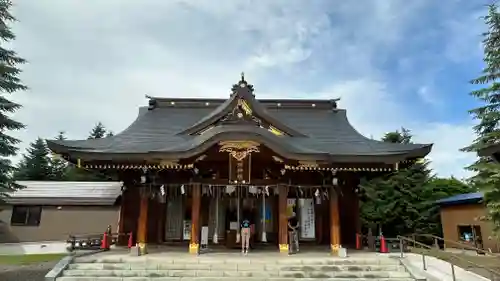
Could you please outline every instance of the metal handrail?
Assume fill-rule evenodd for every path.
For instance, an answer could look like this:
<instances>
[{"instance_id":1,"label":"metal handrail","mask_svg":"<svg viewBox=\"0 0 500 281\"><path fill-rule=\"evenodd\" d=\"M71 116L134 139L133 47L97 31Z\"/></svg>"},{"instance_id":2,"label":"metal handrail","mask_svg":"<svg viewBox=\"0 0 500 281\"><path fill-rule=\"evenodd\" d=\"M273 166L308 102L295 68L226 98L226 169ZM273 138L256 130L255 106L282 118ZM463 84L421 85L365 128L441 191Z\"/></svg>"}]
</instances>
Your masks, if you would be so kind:
<instances>
[{"instance_id":1,"label":"metal handrail","mask_svg":"<svg viewBox=\"0 0 500 281\"><path fill-rule=\"evenodd\" d=\"M446 253L450 257L453 259L463 261L476 267L481 268L487 271L491 274L491 280L493 281L497 280L497 277L500 277L500 272L490 268L486 266L480 265L463 258L452 253L446 252L441 250L417 241L413 239L407 237L401 236L397 236L400 243L400 255L403 259L404 255L403 245L404 241L411 243L414 245L418 245L430 252L435 251ZM427 271L427 266L425 256L427 256L423 253L421 253L422 257L423 269ZM455 270L455 265L450 262L451 266L452 275L453 281L456 281Z\"/></svg>"},{"instance_id":2,"label":"metal handrail","mask_svg":"<svg viewBox=\"0 0 500 281\"><path fill-rule=\"evenodd\" d=\"M486 250L475 247L468 244L443 238L432 234L418 234L414 233L416 234L412 234L412 237L425 237L439 240L440 241L447 243L455 244L456 245L461 246L462 249L467 250L472 250L483 254L492 255L498 257L500 257L499 255Z\"/></svg>"}]
</instances>

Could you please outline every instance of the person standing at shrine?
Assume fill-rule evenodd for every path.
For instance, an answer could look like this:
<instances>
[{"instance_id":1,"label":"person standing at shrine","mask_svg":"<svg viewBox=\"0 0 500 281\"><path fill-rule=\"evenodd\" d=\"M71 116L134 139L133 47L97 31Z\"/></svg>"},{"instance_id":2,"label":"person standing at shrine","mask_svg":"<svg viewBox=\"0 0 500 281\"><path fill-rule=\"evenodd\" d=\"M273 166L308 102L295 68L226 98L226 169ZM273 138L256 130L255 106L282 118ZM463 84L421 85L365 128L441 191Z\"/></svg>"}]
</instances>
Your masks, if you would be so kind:
<instances>
[{"instance_id":1,"label":"person standing at shrine","mask_svg":"<svg viewBox=\"0 0 500 281\"><path fill-rule=\"evenodd\" d=\"M289 244L289 254L293 254L297 252L298 252L299 248L298 241L298 234L299 222L295 212L292 212L292 213L288 220L288 224Z\"/></svg>"},{"instance_id":2,"label":"person standing at shrine","mask_svg":"<svg viewBox=\"0 0 500 281\"><path fill-rule=\"evenodd\" d=\"M248 254L249 246L251 231L251 223L249 219L248 218L248 214L246 214L243 219L241 225L241 232L242 254Z\"/></svg>"}]
</instances>

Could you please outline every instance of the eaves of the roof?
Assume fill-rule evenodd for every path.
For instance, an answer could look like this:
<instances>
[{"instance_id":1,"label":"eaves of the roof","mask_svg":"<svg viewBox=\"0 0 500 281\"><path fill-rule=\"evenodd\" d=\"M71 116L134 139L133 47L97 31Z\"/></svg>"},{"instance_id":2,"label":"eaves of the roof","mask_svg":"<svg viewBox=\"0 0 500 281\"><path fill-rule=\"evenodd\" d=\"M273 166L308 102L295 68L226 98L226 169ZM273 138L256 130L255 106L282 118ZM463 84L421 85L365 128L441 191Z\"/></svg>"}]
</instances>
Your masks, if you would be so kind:
<instances>
[{"instance_id":1,"label":"eaves of the roof","mask_svg":"<svg viewBox=\"0 0 500 281\"><path fill-rule=\"evenodd\" d=\"M109 205L113 205L121 194L123 182L92 182L48 181L17 181L23 188L13 192L5 199L7 204L24 205L22 204L31 205L97 205L102 206Z\"/></svg>"},{"instance_id":2,"label":"eaves of the roof","mask_svg":"<svg viewBox=\"0 0 500 281\"><path fill-rule=\"evenodd\" d=\"M479 156L490 156L494 158L497 162L500 162L500 143L495 143L497 144L492 144L483 148L484 149L479 150L478 153Z\"/></svg>"},{"instance_id":3,"label":"eaves of the roof","mask_svg":"<svg viewBox=\"0 0 500 281\"><path fill-rule=\"evenodd\" d=\"M267 114L271 115L285 126L304 135L300 137L271 135L265 130L250 126L218 126L207 131L201 135L186 135L181 133L213 113L214 107L199 108L179 107L173 105L169 107L161 107L150 110L142 107L136 120L124 131L114 136L96 140L81 140L61 141L47 140L50 149L56 153L65 154L74 154L83 159L85 156L118 159L120 154L128 158L136 156L141 157L149 154L184 156L199 152L196 147L204 147L223 137L229 138L233 137L258 138L266 144L279 143L274 149L294 157L314 155L322 158L326 155L333 161L352 161L352 157L364 158L368 161L386 158L396 161L412 158L425 157L430 151L433 144L401 144L387 143L366 138L355 130L347 119L346 111L341 109L309 108L280 108L275 106L266 108Z\"/></svg>"}]
</instances>

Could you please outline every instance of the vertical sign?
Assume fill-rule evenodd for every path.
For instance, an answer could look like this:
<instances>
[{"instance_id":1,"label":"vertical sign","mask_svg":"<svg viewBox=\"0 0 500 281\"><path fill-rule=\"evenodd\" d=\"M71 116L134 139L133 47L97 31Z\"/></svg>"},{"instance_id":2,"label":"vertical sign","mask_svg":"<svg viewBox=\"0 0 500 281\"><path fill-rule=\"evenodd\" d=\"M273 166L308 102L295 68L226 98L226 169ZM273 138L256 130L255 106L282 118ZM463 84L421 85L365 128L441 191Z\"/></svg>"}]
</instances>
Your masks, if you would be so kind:
<instances>
[{"instance_id":1,"label":"vertical sign","mask_svg":"<svg viewBox=\"0 0 500 281\"><path fill-rule=\"evenodd\" d=\"M307 199L299 199L300 219L299 223L300 225L300 238L309 239L315 239L315 220L314 207L314 203L313 199Z\"/></svg>"},{"instance_id":2,"label":"vertical sign","mask_svg":"<svg viewBox=\"0 0 500 281\"><path fill-rule=\"evenodd\" d=\"M186 240L190 240L191 238L191 221L189 220L184 220L183 223L183 239Z\"/></svg>"},{"instance_id":3,"label":"vertical sign","mask_svg":"<svg viewBox=\"0 0 500 281\"><path fill-rule=\"evenodd\" d=\"M294 198L289 199L291 198L287 199L287 217L290 217L292 215L293 211L294 208L296 204L296 199ZM299 215L297 214L296 214L297 216Z\"/></svg>"}]
</instances>

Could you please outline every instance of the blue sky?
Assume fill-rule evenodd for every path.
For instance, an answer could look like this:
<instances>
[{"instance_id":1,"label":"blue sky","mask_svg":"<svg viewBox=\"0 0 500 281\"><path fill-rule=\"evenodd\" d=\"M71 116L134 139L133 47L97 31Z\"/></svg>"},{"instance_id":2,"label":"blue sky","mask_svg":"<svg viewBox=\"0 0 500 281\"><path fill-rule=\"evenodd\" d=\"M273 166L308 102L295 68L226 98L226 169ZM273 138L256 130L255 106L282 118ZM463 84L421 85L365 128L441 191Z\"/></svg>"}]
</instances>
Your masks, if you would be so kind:
<instances>
[{"instance_id":1,"label":"blue sky","mask_svg":"<svg viewBox=\"0 0 500 281\"><path fill-rule=\"evenodd\" d=\"M248 81L255 85L257 98L341 98L339 106L346 109L353 125L364 135L380 138L384 133L404 126L413 132L417 141L436 143L430 158L438 175L465 177L464 166L474 161L475 155L458 152L459 148L469 144L474 137L471 127L473 122L466 111L477 103L467 95L471 88L468 81L478 75L482 67L481 32L485 29L480 17L485 14L487 1L453 0L440 1L430 0L409 1L395 0L336 1L330 0L273 0L261 1L241 0L196 1L182 0L110 0L106 1L42 0L18 0L14 12L19 21L13 26L18 38L12 47L31 62L24 67L23 78L31 90L14 97L25 106L16 116L29 127L18 135L23 141L23 148L37 136L51 137L64 129L71 138L84 138L96 122L100 121L117 133L135 119L138 107L146 104L145 94L169 97L228 97L230 87L244 70Z\"/></svg>"}]
</instances>

